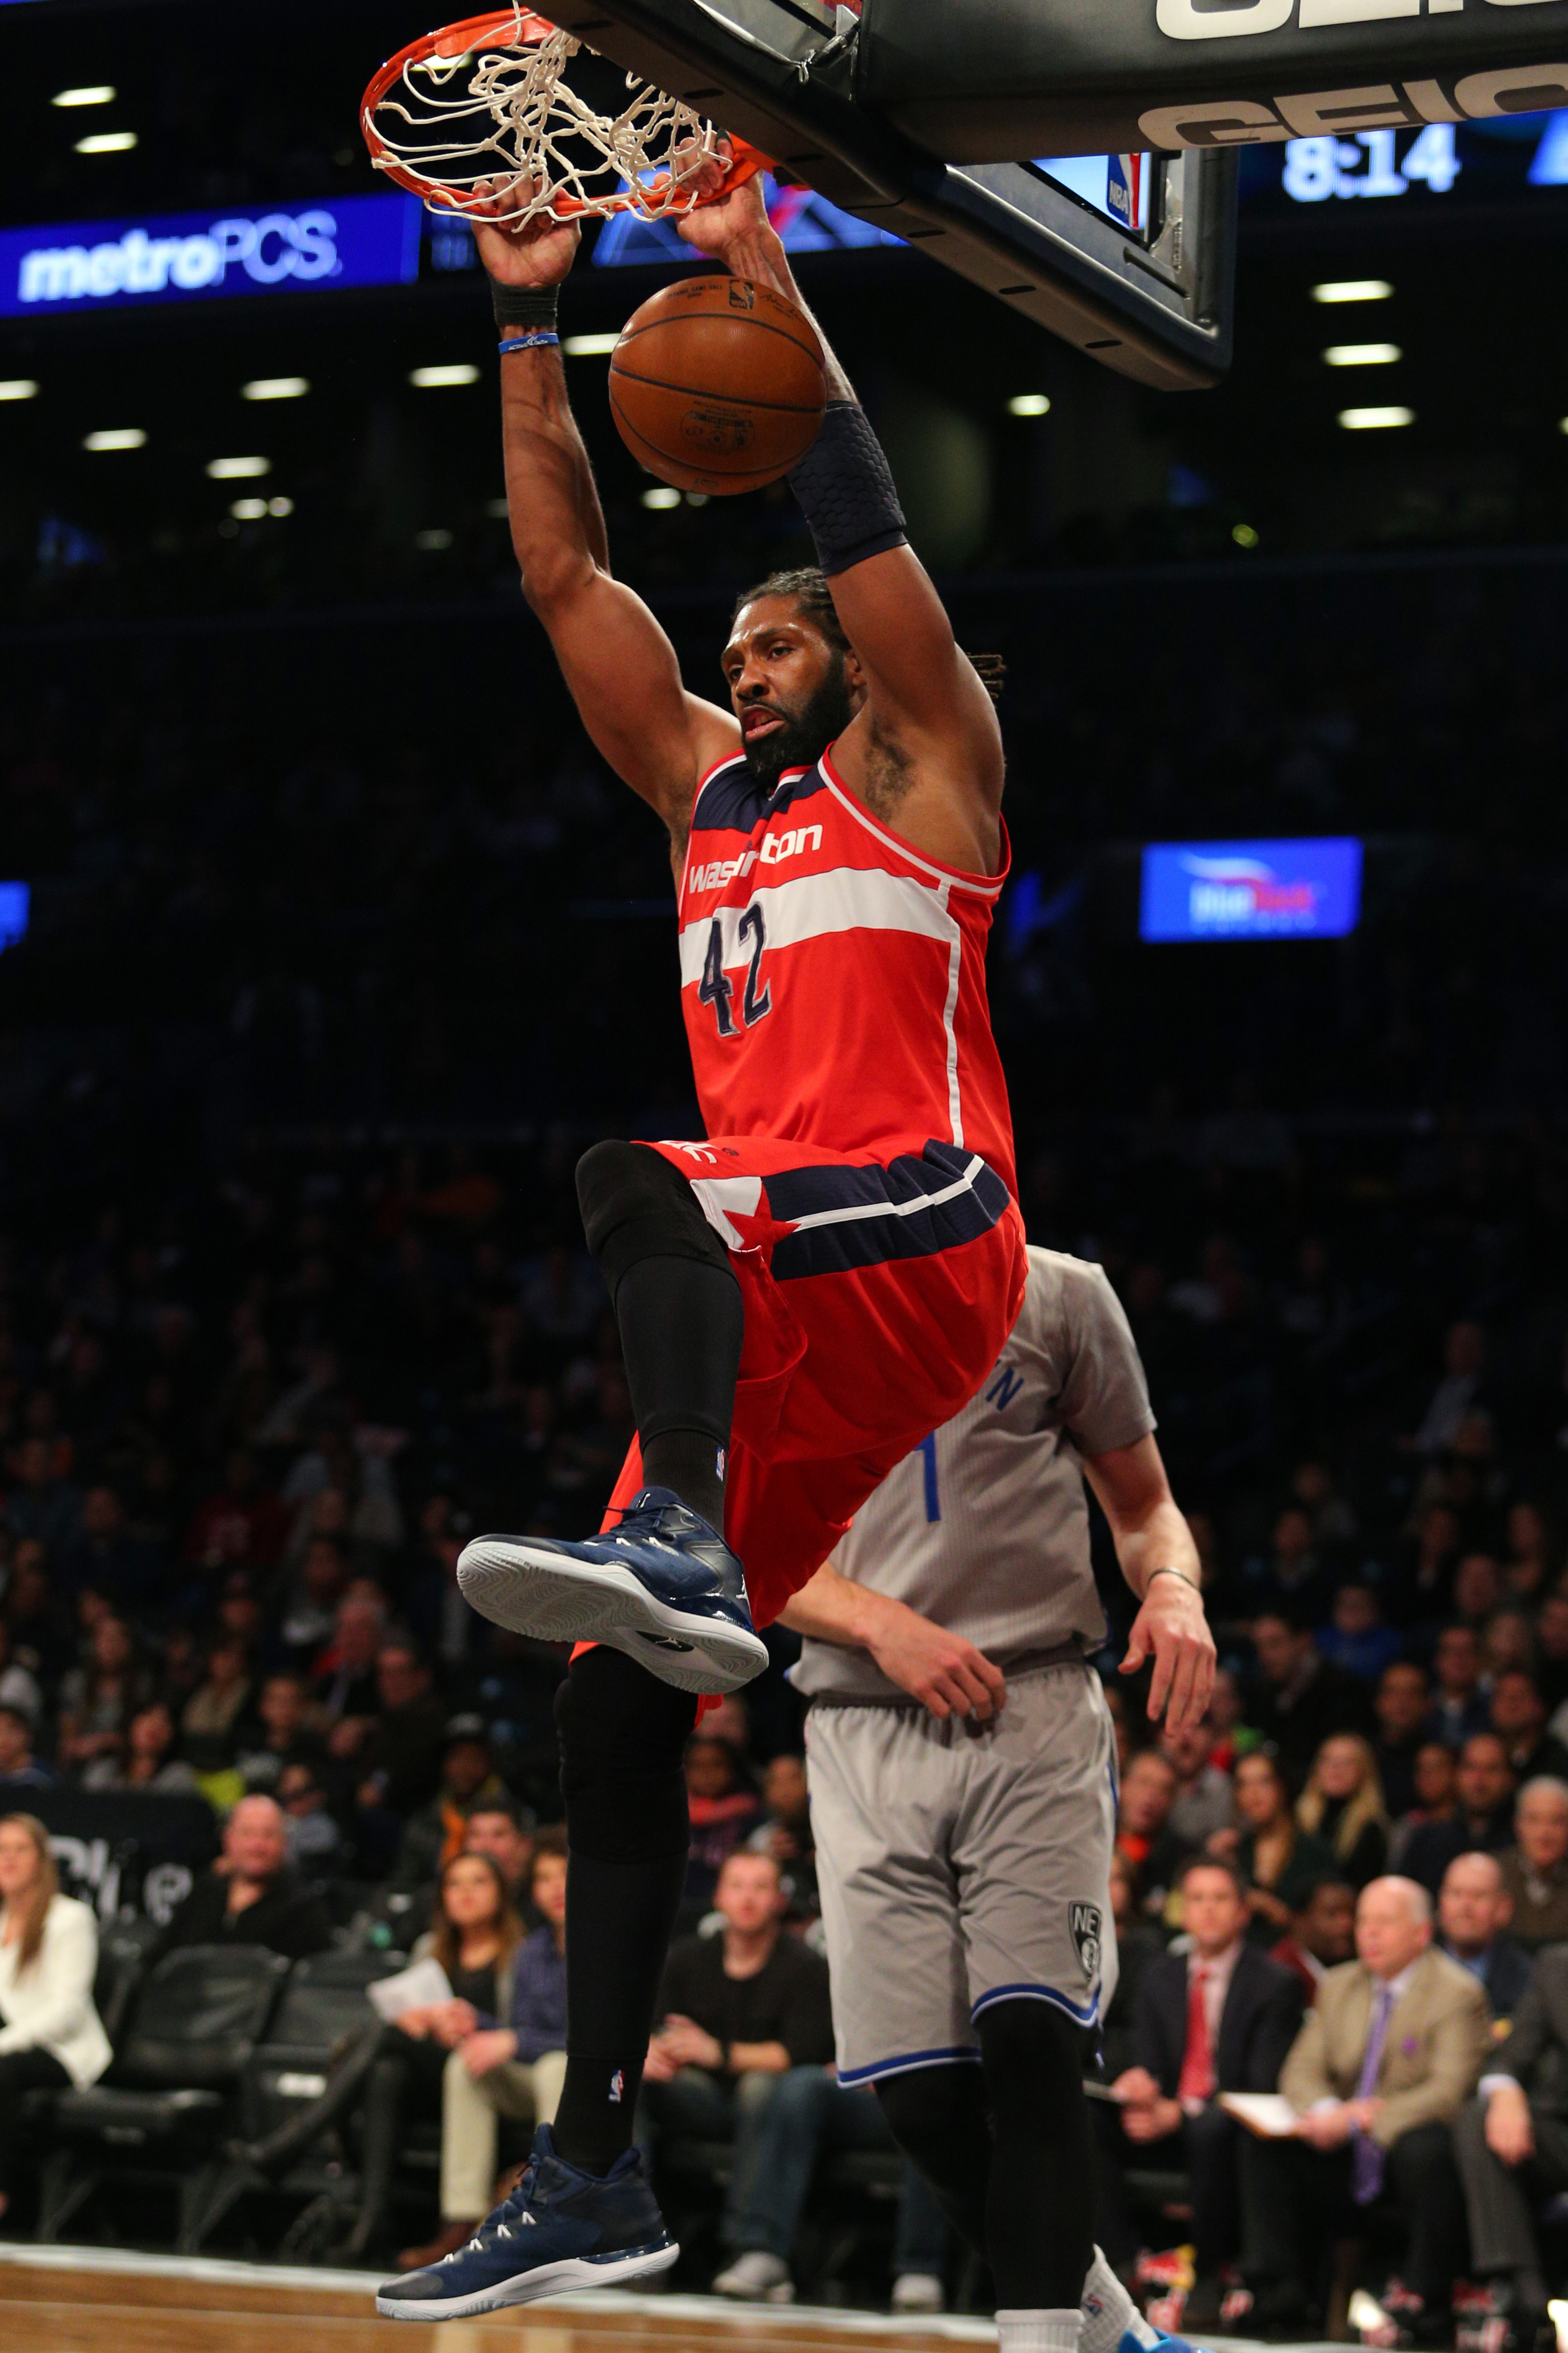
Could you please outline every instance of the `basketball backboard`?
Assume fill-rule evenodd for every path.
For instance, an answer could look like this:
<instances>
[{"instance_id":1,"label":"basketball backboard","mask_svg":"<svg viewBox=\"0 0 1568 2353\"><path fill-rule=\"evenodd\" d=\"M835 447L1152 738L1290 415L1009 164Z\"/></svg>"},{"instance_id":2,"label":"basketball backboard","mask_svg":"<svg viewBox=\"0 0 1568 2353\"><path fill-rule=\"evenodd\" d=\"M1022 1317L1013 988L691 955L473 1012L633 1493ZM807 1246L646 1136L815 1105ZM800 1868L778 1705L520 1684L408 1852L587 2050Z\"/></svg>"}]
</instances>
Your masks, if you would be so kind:
<instances>
[{"instance_id":1,"label":"basketball backboard","mask_svg":"<svg viewBox=\"0 0 1568 2353\"><path fill-rule=\"evenodd\" d=\"M1117 372L1168 390L1212 385L1229 364L1235 207L1235 159L1212 144L1169 157L1149 153L1141 141L1125 154L1084 159L1054 153L950 164L866 105L858 95L860 11L821 0L551 0L551 16L604 56L691 104L773 158L780 176L807 185L852 215L903 238Z\"/></svg>"}]
</instances>

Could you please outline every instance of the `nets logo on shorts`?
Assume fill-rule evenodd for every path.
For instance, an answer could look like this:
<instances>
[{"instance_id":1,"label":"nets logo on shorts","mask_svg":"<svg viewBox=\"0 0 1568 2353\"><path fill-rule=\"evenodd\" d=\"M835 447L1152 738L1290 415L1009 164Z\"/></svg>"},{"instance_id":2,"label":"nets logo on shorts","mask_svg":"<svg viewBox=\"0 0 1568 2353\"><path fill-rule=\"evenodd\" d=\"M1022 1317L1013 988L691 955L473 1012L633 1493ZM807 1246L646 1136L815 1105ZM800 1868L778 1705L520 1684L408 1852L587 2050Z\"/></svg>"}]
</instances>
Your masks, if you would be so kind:
<instances>
[{"instance_id":1,"label":"nets logo on shorts","mask_svg":"<svg viewBox=\"0 0 1568 2353\"><path fill-rule=\"evenodd\" d=\"M1102 1951L1102 1914L1098 1906L1083 1903L1074 1903L1069 1907L1069 1928L1086 1981L1092 1983L1100 1977Z\"/></svg>"}]
</instances>

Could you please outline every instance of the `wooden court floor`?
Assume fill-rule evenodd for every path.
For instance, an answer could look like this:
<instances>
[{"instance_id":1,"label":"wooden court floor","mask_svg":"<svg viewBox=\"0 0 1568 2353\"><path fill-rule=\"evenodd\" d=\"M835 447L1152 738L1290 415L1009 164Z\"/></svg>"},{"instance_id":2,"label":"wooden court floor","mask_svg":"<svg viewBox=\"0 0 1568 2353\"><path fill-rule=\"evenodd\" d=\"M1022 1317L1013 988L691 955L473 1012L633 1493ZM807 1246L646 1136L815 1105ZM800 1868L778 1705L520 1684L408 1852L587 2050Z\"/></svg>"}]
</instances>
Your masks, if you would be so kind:
<instances>
[{"instance_id":1,"label":"wooden court floor","mask_svg":"<svg viewBox=\"0 0 1568 2353\"><path fill-rule=\"evenodd\" d=\"M508 2338L517 2353L921 2353L995 2345L995 2330L982 2320L949 2319L913 2328L867 2314L723 2306L709 2298L604 2293L545 2302L475 2320L404 2325L378 2319L372 2306L376 2276L107 2253L94 2249L0 2247L0 2347L4 2353L502 2353Z\"/></svg>"}]
</instances>

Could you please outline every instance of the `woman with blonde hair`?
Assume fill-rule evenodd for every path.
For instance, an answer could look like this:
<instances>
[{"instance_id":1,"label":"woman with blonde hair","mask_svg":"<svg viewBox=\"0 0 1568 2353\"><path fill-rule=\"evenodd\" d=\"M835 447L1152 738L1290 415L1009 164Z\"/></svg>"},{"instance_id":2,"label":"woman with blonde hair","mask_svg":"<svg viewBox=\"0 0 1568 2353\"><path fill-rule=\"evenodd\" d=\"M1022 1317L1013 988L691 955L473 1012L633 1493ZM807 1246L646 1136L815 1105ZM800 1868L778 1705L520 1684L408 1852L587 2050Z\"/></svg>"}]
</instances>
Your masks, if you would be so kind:
<instances>
[{"instance_id":1,"label":"woman with blonde hair","mask_svg":"<svg viewBox=\"0 0 1568 2353\"><path fill-rule=\"evenodd\" d=\"M1358 1892L1385 1869L1391 1828L1374 1756L1368 1740L1355 1733L1331 1735L1321 1746L1296 1810L1297 1821L1305 1831L1324 1840L1331 1846L1341 1873Z\"/></svg>"},{"instance_id":2,"label":"woman with blonde hair","mask_svg":"<svg viewBox=\"0 0 1568 2353\"><path fill-rule=\"evenodd\" d=\"M96 1922L89 1906L59 1894L57 1870L45 1826L30 1814L11 1814L0 1820L0 2214L8 2205L20 2151L22 2100L26 2092L90 2085L108 2066L112 2052L91 2000L98 1952Z\"/></svg>"}]
</instances>

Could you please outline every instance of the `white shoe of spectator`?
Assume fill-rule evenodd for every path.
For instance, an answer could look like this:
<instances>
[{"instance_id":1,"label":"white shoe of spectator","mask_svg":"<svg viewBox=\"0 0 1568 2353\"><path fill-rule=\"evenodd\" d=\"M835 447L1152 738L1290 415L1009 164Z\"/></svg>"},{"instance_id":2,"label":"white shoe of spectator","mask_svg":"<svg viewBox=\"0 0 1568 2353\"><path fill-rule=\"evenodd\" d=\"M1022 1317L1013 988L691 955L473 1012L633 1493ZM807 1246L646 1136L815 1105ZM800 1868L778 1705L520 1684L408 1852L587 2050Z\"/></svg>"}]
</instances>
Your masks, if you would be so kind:
<instances>
[{"instance_id":1,"label":"white shoe of spectator","mask_svg":"<svg viewBox=\"0 0 1568 2353\"><path fill-rule=\"evenodd\" d=\"M943 2286L940 2278L928 2274L912 2272L900 2274L894 2282L890 2307L895 2314L933 2316L943 2314L945 2307Z\"/></svg>"},{"instance_id":2,"label":"white shoe of spectator","mask_svg":"<svg viewBox=\"0 0 1568 2353\"><path fill-rule=\"evenodd\" d=\"M764 2250L750 2250L742 2253L712 2280L712 2292L734 2299L784 2304L794 2302L795 2289L786 2263L779 2257Z\"/></svg>"}]
</instances>

